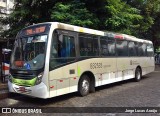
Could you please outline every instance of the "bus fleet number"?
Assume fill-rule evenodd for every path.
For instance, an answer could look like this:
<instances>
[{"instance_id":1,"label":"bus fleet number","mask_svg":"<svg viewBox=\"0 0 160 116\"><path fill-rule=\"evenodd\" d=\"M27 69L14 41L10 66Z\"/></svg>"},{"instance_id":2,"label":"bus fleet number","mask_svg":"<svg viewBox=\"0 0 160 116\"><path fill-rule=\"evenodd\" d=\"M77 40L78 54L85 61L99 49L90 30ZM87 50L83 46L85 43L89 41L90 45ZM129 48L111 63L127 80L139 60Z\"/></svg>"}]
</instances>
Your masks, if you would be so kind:
<instances>
[{"instance_id":1,"label":"bus fleet number","mask_svg":"<svg viewBox=\"0 0 160 116\"><path fill-rule=\"evenodd\" d=\"M102 68L102 63L91 63L90 66L91 69Z\"/></svg>"}]
</instances>

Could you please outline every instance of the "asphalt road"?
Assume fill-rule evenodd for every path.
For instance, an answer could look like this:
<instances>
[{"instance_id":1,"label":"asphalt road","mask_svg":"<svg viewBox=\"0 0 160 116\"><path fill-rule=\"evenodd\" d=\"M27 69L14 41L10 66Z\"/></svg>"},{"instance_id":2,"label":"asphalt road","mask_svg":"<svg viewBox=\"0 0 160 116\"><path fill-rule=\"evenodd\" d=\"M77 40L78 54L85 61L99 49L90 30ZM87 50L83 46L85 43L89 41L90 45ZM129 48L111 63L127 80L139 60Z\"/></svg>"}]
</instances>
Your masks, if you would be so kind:
<instances>
[{"instance_id":1,"label":"asphalt road","mask_svg":"<svg viewBox=\"0 0 160 116\"><path fill-rule=\"evenodd\" d=\"M4 99L0 101L0 107L44 107L42 108L51 107L160 107L160 68L157 68L154 72L144 76L140 82L134 82L133 80L129 80L122 82L120 82L96 88L96 92L84 97L80 97L77 93L73 93L45 100L36 98L32 98L25 96L20 95L20 96L11 97ZM156 113L154 114L146 113L123 113L117 114L119 113L100 113L88 114L70 113L70 115L89 115L93 116L91 115L117 116L134 116L136 115L141 116L150 115L154 116L158 115L160 116L160 114ZM67 115L69 114L59 113L55 115ZM42 114L45 115L50 115L50 113L45 113L47 114ZM31 115L29 114L24 114L27 115ZM17 114L15 115L19 115L21 114Z\"/></svg>"}]
</instances>

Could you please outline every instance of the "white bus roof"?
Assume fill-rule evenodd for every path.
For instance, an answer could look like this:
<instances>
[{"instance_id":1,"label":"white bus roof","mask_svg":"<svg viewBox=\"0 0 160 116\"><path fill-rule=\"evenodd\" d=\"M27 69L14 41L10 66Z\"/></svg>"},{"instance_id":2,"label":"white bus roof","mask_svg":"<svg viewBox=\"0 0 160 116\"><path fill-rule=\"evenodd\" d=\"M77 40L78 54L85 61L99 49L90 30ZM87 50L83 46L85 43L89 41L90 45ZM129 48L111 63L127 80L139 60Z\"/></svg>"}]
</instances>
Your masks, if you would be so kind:
<instances>
[{"instance_id":1,"label":"white bus roof","mask_svg":"<svg viewBox=\"0 0 160 116\"><path fill-rule=\"evenodd\" d=\"M96 35L100 35L104 36L107 35L105 36L110 36L114 37L117 36L117 35L122 37L121 40L122 38L127 40L140 42L145 43L149 43L151 44L152 42L148 40L140 39L130 35L118 33L112 32L108 32L100 31L96 30L83 27L77 26L72 25L58 22L45 22L43 23L38 23L41 24L49 23L55 26L55 28L62 29L64 29L72 31L80 32L90 34ZM39 24L34 24L37 25Z\"/></svg>"}]
</instances>

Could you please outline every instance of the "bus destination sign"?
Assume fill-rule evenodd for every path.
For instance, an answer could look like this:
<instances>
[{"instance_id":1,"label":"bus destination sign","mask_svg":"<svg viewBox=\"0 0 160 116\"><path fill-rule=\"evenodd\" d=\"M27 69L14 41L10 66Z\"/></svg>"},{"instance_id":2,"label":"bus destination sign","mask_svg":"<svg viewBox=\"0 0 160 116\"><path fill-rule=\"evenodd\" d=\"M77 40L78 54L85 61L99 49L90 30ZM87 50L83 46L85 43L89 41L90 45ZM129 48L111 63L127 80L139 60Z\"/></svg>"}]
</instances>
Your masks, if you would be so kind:
<instances>
[{"instance_id":1,"label":"bus destination sign","mask_svg":"<svg viewBox=\"0 0 160 116\"><path fill-rule=\"evenodd\" d=\"M25 35L29 35L42 33L45 32L46 28L46 26L39 26L41 27L37 27L26 29L25 31Z\"/></svg>"}]
</instances>

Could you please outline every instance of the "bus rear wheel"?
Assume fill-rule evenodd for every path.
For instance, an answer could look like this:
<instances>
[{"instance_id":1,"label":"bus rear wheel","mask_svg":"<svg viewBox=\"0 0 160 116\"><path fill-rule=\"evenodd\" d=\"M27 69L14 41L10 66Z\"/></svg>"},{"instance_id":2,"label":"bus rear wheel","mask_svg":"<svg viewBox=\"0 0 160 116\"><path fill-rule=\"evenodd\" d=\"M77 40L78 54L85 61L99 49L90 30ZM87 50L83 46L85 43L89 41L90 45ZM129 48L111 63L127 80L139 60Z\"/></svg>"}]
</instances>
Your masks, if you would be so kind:
<instances>
[{"instance_id":1,"label":"bus rear wheel","mask_svg":"<svg viewBox=\"0 0 160 116\"><path fill-rule=\"evenodd\" d=\"M90 88L90 80L88 76L87 75L83 75L80 79L78 87L78 91L81 96L85 96L89 94Z\"/></svg>"},{"instance_id":2,"label":"bus rear wheel","mask_svg":"<svg viewBox=\"0 0 160 116\"><path fill-rule=\"evenodd\" d=\"M140 81L142 76L141 69L140 68L136 68L135 73L135 81L138 82Z\"/></svg>"}]
</instances>

